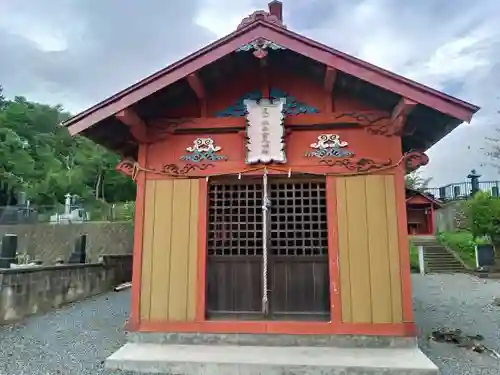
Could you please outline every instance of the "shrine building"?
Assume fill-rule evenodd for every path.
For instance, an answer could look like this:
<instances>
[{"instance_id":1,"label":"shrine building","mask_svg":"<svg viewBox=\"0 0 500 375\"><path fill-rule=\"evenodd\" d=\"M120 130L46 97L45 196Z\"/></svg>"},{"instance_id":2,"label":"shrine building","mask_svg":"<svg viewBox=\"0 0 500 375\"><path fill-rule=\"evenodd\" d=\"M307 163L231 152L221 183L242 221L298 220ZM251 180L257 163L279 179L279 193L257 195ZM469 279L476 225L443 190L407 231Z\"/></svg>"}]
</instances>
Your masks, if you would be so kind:
<instances>
[{"instance_id":1,"label":"shrine building","mask_svg":"<svg viewBox=\"0 0 500 375\"><path fill-rule=\"evenodd\" d=\"M283 22L281 2L273 0L268 11L258 11L243 20L234 32L114 95L64 122L70 133L84 136L123 157L117 169L133 178L137 184L130 319L129 355L152 355L153 349L140 352L139 344L172 345L201 345L194 355L226 344L236 354L238 346L288 348L291 357L298 347L314 346L362 348L372 346L407 348L408 341L416 350L410 271L405 174L429 162L424 152L464 121L468 122L480 108L375 66L291 31ZM168 357L178 373L205 373L198 367L181 367L185 350ZM331 354L329 362L341 357ZM418 224L428 231L430 224ZM364 361L362 353L356 361Z\"/></svg>"}]
</instances>

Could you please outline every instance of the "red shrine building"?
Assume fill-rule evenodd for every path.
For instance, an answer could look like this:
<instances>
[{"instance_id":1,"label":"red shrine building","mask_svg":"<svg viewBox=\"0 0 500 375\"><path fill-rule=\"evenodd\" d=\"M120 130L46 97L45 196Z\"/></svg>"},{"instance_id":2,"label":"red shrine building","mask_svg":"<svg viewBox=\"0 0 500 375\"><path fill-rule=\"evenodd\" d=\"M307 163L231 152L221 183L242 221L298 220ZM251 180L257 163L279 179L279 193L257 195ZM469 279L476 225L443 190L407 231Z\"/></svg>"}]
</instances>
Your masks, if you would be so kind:
<instances>
[{"instance_id":1,"label":"red shrine building","mask_svg":"<svg viewBox=\"0 0 500 375\"><path fill-rule=\"evenodd\" d=\"M268 12L259 10L243 20L234 32L78 114L64 123L70 133L84 136L123 156L117 168L135 180L137 191L134 237L131 312L127 328L146 341L162 334L177 340L196 334L197 340L228 340L232 344L248 340L255 345L266 345L275 340L312 340L322 337L406 338L416 336L412 307L408 234L409 219L419 221L416 231L431 230L429 210L435 209L436 202L423 202L423 196L406 197L404 175L429 161L424 152L461 123L470 121L478 107L377 67L291 31L283 23L281 2L271 1Z\"/></svg>"},{"instance_id":2,"label":"red shrine building","mask_svg":"<svg viewBox=\"0 0 500 375\"><path fill-rule=\"evenodd\" d=\"M434 235L436 230L435 225L435 218L434 214L436 210L442 207L442 203L429 195L417 190L406 188L406 195L407 218L408 234L411 235Z\"/></svg>"}]
</instances>

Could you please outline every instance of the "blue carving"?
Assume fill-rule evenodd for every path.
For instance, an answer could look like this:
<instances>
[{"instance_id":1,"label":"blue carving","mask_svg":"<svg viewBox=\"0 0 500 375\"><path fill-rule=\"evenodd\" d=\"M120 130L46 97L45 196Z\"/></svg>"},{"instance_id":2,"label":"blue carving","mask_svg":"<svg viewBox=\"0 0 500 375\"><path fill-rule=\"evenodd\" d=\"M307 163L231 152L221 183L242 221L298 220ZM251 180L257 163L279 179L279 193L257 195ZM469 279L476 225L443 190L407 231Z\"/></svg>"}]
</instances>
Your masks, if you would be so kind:
<instances>
[{"instance_id":1,"label":"blue carving","mask_svg":"<svg viewBox=\"0 0 500 375\"><path fill-rule=\"evenodd\" d=\"M271 88L270 93L270 97L274 99L282 97L286 98L285 113L289 115L293 115L309 113L319 113L319 110L315 108L304 103L300 102L294 97L289 95L285 92L277 88Z\"/></svg>"},{"instance_id":2,"label":"blue carving","mask_svg":"<svg viewBox=\"0 0 500 375\"><path fill-rule=\"evenodd\" d=\"M220 155L216 155L216 151L210 150L208 151L194 151L190 154L181 156L181 160L195 162L200 162L204 160L211 161L227 160L227 157Z\"/></svg>"},{"instance_id":3,"label":"blue carving","mask_svg":"<svg viewBox=\"0 0 500 375\"><path fill-rule=\"evenodd\" d=\"M322 149L318 149L311 151L305 153L305 156L310 157L324 158L329 157L343 158L344 157L350 157L354 156L354 153L348 150L339 148L320 148Z\"/></svg>"},{"instance_id":4,"label":"blue carving","mask_svg":"<svg viewBox=\"0 0 500 375\"><path fill-rule=\"evenodd\" d=\"M309 113L319 113L319 110L313 107L300 102L294 97L289 95L285 92L277 88L271 88L270 93L270 99L286 98L286 102L284 110L285 114L289 115L293 115ZM256 90L245 94L240 98L235 103L224 110L215 114L215 117L241 117L246 115L246 109L243 101L247 99L254 100L258 100L262 97L260 91Z\"/></svg>"},{"instance_id":5,"label":"blue carving","mask_svg":"<svg viewBox=\"0 0 500 375\"><path fill-rule=\"evenodd\" d=\"M215 114L215 117L242 117L246 115L246 109L243 101L248 99L251 100L258 100L262 97L260 91L257 90L252 92L244 94L241 98L238 99L235 104L228 107L226 109Z\"/></svg>"}]
</instances>

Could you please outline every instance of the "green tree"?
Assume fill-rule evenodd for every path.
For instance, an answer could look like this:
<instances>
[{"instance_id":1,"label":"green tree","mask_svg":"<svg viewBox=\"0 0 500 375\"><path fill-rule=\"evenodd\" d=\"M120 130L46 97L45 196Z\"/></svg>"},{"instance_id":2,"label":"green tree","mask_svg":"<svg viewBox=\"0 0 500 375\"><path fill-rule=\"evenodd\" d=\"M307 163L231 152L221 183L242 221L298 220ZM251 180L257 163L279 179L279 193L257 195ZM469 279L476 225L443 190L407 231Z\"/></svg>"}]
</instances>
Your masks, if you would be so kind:
<instances>
[{"instance_id":1,"label":"green tree","mask_svg":"<svg viewBox=\"0 0 500 375\"><path fill-rule=\"evenodd\" d=\"M474 195L475 196L466 202L465 211L468 226L472 234L474 239L485 236L489 237L497 250L500 251L500 199L493 197L487 192L480 191Z\"/></svg>"},{"instance_id":2,"label":"green tree","mask_svg":"<svg viewBox=\"0 0 500 375\"><path fill-rule=\"evenodd\" d=\"M62 106L52 106L31 102L23 97L16 97L12 100L5 100L0 87L0 205L10 204L15 192L25 191L35 205L50 205L63 202L65 193L76 194L88 202L97 200L111 202L129 201L135 199L135 184L128 178L115 171L115 167L118 162L117 156L82 136L71 137L65 128L60 127L61 121L69 117L69 113L63 111Z\"/></svg>"}]
</instances>

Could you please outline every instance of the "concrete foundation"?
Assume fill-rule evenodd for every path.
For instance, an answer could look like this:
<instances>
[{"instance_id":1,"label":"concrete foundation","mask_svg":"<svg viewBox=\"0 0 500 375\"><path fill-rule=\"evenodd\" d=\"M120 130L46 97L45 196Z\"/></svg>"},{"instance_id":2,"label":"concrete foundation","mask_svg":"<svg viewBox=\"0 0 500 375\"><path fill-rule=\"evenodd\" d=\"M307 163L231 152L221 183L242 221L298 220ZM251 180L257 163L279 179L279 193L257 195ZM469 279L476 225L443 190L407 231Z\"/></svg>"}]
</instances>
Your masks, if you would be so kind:
<instances>
[{"instance_id":1,"label":"concrete foundation","mask_svg":"<svg viewBox=\"0 0 500 375\"><path fill-rule=\"evenodd\" d=\"M438 369L417 347L400 349L390 348L379 349L361 348L250 346L198 345L185 345L134 343L128 343L107 359L106 368L138 373L188 375L294 375L316 374L325 375L438 375Z\"/></svg>"},{"instance_id":2,"label":"concrete foundation","mask_svg":"<svg viewBox=\"0 0 500 375\"><path fill-rule=\"evenodd\" d=\"M308 374L328 375L438 375L438 369L418 348L415 338L327 335L252 335L246 334L130 333L129 342L106 360L106 368L124 371L128 374L222 375L304 375Z\"/></svg>"}]
</instances>

